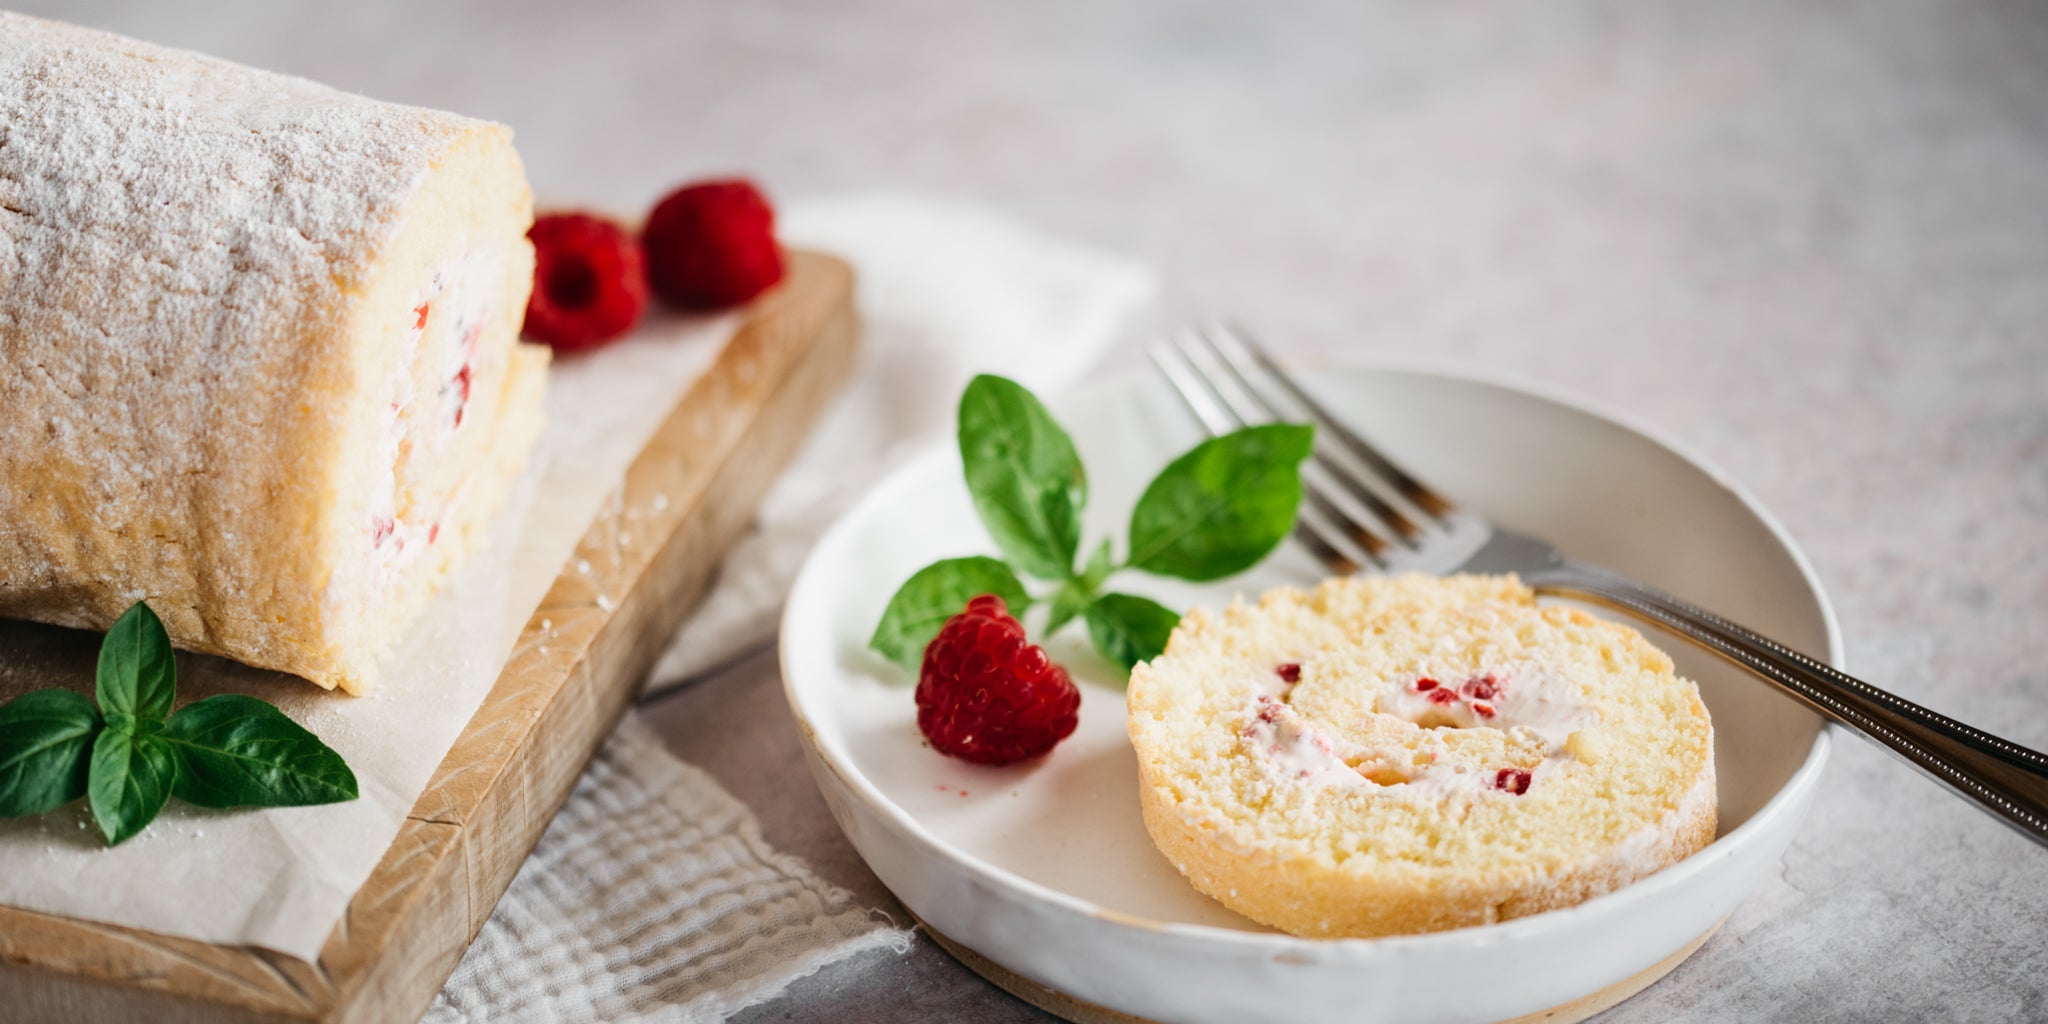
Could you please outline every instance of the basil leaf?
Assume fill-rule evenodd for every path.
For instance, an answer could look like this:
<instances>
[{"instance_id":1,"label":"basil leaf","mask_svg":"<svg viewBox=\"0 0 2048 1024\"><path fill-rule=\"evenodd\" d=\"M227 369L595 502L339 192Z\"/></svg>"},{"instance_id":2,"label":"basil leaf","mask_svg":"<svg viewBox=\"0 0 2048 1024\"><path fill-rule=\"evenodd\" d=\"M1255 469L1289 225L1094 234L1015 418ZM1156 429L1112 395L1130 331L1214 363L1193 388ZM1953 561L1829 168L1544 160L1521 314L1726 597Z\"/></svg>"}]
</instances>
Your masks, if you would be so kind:
<instances>
[{"instance_id":1,"label":"basil leaf","mask_svg":"<svg viewBox=\"0 0 2048 1024\"><path fill-rule=\"evenodd\" d=\"M105 636L98 657L96 680L98 702L103 713L117 712L161 721L170 715L175 696L175 669L170 641L160 620L144 601L135 603L116 622Z\"/></svg>"},{"instance_id":2,"label":"basil leaf","mask_svg":"<svg viewBox=\"0 0 2048 1024\"><path fill-rule=\"evenodd\" d=\"M1313 428L1305 425L1265 424L1209 439L1173 461L1149 485L1133 511L1130 527L1130 568L1196 581L1215 580L1250 568L1282 541L1294 527L1302 490L1298 464L1313 450Z\"/></svg>"},{"instance_id":3,"label":"basil leaf","mask_svg":"<svg viewBox=\"0 0 2048 1024\"><path fill-rule=\"evenodd\" d=\"M1079 581L1070 581L1058 590L1053 597L1043 635L1051 636L1083 612L1093 600L1094 594Z\"/></svg>"},{"instance_id":4,"label":"basil leaf","mask_svg":"<svg viewBox=\"0 0 2048 1024\"><path fill-rule=\"evenodd\" d=\"M1070 575L1080 540L1080 513L1087 496L1084 470L1068 435L1026 388L1004 378L983 374L972 381L961 397L958 414L958 441L966 481L980 519L1001 551L1021 570L1042 579L1062 579Z\"/></svg>"},{"instance_id":5,"label":"basil leaf","mask_svg":"<svg viewBox=\"0 0 2048 1024\"><path fill-rule=\"evenodd\" d=\"M1181 618L1180 614L1148 598L1120 593L1111 593L1102 596L1087 608L1085 615L1091 639L1098 651L1127 670L1162 653L1171 634Z\"/></svg>"},{"instance_id":6,"label":"basil leaf","mask_svg":"<svg viewBox=\"0 0 2048 1024\"><path fill-rule=\"evenodd\" d=\"M1102 583L1115 569L1110 541L1105 538L1092 554L1080 577L1080 581L1083 587L1092 592L1100 587Z\"/></svg>"},{"instance_id":7,"label":"basil leaf","mask_svg":"<svg viewBox=\"0 0 2048 1024\"><path fill-rule=\"evenodd\" d=\"M918 668L925 650L948 618L961 612L972 598L989 593L1003 598L1013 614L1019 614L1032 603L1021 582L1006 563L986 555L942 560L921 569L900 587L891 600L867 645L892 661L914 671Z\"/></svg>"},{"instance_id":8,"label":"basil leaf","mask_svg":"<svg viewBox=\"0 0 2048 1024\"><path fill-rule=\"evenodd\" d=\"M105 728L97 736L91 754L88 795L93 815L110 846L122 843L142 830L159 812L171 794L177 773L177 759L168 742L158 733L135 734L116 728Z\"/></svg>"},{"instance_id":9,"label":"basil leaf","mask_svg":"<svg viewBox=\"0 0 2048 1024\"><path fill-rule=\"evenodd\" d=\"M178 711L164 728L163 737L181 761L173 792L184 801L205 807L292 806L330 803L355 799L358 794L357 780L338 753L268 702L244 695L224 694L201 700Z\"/></svg>"},{"instance_id":10,"label":"basil leaf","mask_svg":"<svg viewBox=\"0 0 2048 1024\"><path fill-rule=\"evenodd\" d=\"M1054 595L1044 633L1049 636L1080 615L1094 598L1104 580L1114 571L1110 541L1105 539L1094 551L1080 576L1065 583Z\"/></svg>"},{"instance_id":11,"label":"basil leaf","mask_svg":"<svg viewBox=\"0 0 2048 1024\"><path fill-rule=\"evenodd\" d=\"M67 690L51 689L27 693L0 707L0 818L43 813L86 794L91 749L101 726L100 716L86 696Z\"/></svg>"}]
</instances>

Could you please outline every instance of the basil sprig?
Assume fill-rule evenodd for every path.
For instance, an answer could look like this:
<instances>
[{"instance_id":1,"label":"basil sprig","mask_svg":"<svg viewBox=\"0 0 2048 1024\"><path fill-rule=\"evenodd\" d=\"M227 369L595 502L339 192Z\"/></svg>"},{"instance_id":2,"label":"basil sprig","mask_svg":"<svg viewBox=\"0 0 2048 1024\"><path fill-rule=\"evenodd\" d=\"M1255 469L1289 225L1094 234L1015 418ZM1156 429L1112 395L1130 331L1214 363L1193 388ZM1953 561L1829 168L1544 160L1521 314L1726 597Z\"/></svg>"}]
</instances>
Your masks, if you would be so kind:
<instances>
[{"instance_id":1,"label":"basil sprig","mask_svg":"<svg viewBox=\"0 0 2048 1024\"><path fill-rule=\"evenodd\" d=\"M1033 605L1048 604L1043 631L1048 636L1080 618L1098 652L1127 669L1162 652L1180 614L1140 595L1102 591L1107 579L1124 568L1200 582L1219 579L1249 569L1281 542L1293 528L1302 492L1299 465L1313 447L1312 426L1268 423L1208 439L1174 460L1148 485L1130 517L1126 561L1118 563L1106 538L1077 569L1081 514L1087 499L1086 475L1070 438L1031 392L1008 379L985 374L972 380L959 403L958 441L966 482L982 523L1006 560L983 556L939 560L914 574L893 596L868 645L912 671L945 621L979 594L997 594L1020 616ZM1048 594L1033 598L1019 578L1020 573L1055 585Z\"/></svg>"},{"instance_id":2,"label":"basil sprig","mask_svg":"<svg viewBox=\"0 0 2048 1024\"><path fill-rule=\"evenodd\" d=\"M247 695L217 695L173 712L177 689L171 643L161 621L145 603L137 602L110 628L99 653L96 677L97 705L70 690L48 689L25 694L0 707L0 817L43 813L83 796L109 845L120 844L147 827L171 796L205 807L294 806L353 800L358 794L356 778L338 754L271 704Z\"/></svg>"}]
</instances>

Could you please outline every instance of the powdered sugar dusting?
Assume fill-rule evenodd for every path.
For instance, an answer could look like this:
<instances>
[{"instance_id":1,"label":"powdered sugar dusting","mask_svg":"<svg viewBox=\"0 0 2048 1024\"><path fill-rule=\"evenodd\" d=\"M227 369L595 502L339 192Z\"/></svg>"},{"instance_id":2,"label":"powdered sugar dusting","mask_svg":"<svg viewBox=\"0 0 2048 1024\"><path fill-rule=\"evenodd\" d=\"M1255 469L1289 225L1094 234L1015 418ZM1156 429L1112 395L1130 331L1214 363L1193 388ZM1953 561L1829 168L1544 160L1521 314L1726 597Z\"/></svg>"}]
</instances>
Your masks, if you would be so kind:
<instances>
[{"instance_id":1,"label":"powdered sugar dusting","mask_svg":"<svg viewBox=\"0 0 2048 1024\"><path fill-rule=\"evenodd\" d=\"M314 316L305 299L325 292L330 281L346 294L363 287L376 242L385 237L430 164L467 120L451 115L382 103L305 81L23 16L0 14L0 203L4 205L9 249L0 268L0 326L23 329L44 295L77 293L80 273L117 273L57 313L105 334L108 352L127 352L164 372L199 364L214 378L240 379L266 357L259 340L278 331L280 308ZM184 372L179 378L199 385L201 374ZM9 347L32 343L9 332Z\"/></svg>"}]
</instances>

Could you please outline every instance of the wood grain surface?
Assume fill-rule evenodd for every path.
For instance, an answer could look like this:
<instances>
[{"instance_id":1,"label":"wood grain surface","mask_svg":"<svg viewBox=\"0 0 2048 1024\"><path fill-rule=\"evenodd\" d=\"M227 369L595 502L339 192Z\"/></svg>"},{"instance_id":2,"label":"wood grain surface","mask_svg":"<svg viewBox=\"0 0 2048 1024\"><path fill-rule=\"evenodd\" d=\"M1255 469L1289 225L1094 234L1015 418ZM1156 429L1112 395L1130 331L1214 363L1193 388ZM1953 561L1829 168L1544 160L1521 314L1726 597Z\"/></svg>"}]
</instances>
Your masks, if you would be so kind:
<instances>
[{"instance_id":1,"label":"wood grain surface","mask_svg":"<svg viewBox=\"0 0 2048 1024\"><path fill-rule=\"evenodd\" d=\"M850 267L828 255L796 251L785 284L758 301L736 334L641 452L530 620L494 688L443 762L384 858L351 903L314 964L254 947L227 947L0 906L0 1017L12 1021L145 1021L386 1022L418 1019L441 988L714 569L849 368L857 334Z\"/></svg>"}]
</instances>

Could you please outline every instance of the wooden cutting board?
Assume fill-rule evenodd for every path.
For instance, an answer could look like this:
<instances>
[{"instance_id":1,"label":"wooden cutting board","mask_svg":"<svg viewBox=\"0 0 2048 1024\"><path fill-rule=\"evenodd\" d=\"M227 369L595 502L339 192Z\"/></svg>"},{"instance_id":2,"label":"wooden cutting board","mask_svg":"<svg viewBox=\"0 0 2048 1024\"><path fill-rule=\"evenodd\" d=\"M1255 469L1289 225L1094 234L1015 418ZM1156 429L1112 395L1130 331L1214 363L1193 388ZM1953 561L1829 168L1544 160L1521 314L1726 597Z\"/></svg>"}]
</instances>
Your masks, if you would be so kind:
<instances>
[{"instance_id":1,"label":"wooden cutting board","mask_svg":"<svg viewBox=\"0 0 2048 1024\"><path fill-rule=\"evenodd\" d=\"M850 366L857 331L849 266L828 255L796 251L785 282L754 305L736 334L638 457L531 618L498 681L421 796L385 857L352 901L315 964L253 947L227 947L0 906L0 1017L10 1021L140 1021L393 1022L419 1019L452 971L664 646Z\"/></svg>"}]
</instances>

